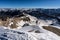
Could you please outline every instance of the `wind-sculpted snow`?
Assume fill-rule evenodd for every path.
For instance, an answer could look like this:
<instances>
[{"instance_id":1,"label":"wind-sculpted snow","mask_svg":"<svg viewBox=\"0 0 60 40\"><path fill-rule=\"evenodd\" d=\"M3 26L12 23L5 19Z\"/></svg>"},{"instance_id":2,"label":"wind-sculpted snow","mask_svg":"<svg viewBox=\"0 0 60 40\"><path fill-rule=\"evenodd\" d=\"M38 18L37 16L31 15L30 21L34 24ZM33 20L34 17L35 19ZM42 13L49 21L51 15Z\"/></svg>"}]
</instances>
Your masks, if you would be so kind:
<instances>
[{"instance_id":1,"label":"wind-sculpted snow","mask_svg":"<svg viewBox=\"0 0 60 40\"><path fill-rule=\"evenodd\" d=\"M28 34L21 32L11 30L7 29L0 28L0 40L27 40L27 36Z\"/></svg>"},{"instance_id":2,"label":"wind-sculpted snow","mask_svg":"<svg viewBox=\"0 0 60 40\"><path fill-rule=\"evenodd\" d=\"M0 30L0 40L60 40L60 36L58 36L55 34L46 30L39 30L43 32L40 33L30 32L19 30L17 30L5 29L1 27ZM32 27L32 29L33 29L33 28Z\"/></svg>"}]
</instances>

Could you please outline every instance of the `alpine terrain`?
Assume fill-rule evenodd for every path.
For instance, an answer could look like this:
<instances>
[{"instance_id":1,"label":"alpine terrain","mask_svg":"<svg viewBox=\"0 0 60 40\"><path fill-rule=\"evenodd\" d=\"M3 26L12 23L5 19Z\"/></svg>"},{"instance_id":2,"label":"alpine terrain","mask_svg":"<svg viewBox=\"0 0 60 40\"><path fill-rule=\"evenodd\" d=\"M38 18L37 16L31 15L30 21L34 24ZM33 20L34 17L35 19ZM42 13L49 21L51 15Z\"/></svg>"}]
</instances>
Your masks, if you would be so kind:
<instances>
[{"instance_id":1,"label":"alpine terrain","mask_svg":"<svg viewBox=\"0 0 60 40\"><path fill-rule=\"evenodd\" d=\"M47 9L39 8L25 9L24 8L20 9L4 8L0 8L0 40L60 40L60 9Z\"/></svg>"}]
</instances>

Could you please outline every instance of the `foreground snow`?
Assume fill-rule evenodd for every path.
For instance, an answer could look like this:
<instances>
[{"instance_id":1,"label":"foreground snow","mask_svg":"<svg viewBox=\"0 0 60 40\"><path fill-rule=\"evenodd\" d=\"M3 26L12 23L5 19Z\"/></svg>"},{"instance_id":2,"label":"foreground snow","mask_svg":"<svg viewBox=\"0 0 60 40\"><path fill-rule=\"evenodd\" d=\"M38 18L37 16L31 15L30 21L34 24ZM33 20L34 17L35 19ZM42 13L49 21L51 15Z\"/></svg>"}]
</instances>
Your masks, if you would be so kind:
<instances>
[{"instance_id":1,"label":"foreground snow","mask_svg":"<svg viewBox=\"0 0 60 40\"><path fill-rule=\"evenodd\" d=\"M53 33L44 29L41 29L39 31L41 31L40 33L36 33L34 32L35 31L35 28L34 27L28 26L21 29L13 30L12 29L5 29L2 27L0 28L0 40L60 40L60 36L57 36L55 33ZM33 32L28 32L29 30L33 30ZM36 28L36 30L39 28ZM38 27L38 26L37 26ZM31 27L31 28L30 27ZM34 29L34 30L33 29Z\"/></svg>"}]
</instances>

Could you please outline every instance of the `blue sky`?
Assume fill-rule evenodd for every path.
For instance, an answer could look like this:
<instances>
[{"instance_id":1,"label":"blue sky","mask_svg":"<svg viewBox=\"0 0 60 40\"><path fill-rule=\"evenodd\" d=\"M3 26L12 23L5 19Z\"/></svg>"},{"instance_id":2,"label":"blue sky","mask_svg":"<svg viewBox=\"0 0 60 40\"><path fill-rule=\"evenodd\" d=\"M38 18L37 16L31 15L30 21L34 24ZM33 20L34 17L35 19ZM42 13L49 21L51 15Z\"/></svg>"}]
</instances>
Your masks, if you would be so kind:
<instances>
[{"instance_id":1,"label":"blue sky","mask_svg":"<svg viewBox=\"0 0 60 40\"><path fill-rule=\"evenodd\" d=\"M60 0L0 0L0 8L60 8Z\"/></svg>"}]
</instances>

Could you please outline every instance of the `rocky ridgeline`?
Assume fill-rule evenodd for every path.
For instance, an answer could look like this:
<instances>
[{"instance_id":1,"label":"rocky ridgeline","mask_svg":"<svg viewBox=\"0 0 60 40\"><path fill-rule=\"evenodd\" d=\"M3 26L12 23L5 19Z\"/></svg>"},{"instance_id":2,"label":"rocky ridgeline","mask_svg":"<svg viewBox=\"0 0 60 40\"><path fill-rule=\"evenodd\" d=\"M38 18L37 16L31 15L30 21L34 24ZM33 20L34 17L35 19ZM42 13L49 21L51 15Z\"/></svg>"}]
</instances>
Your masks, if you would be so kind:
<instances>
[{"instance_id":1,"label":"rocky ridgeline","mask_svg":"<svg viewBox=\"0 0 60 40\"><path fill-rule=\"evenodd\" d=\"M14 9L6 8L4 9L0 9L0 25L7 26L8 26L9 23L14 22L12 23L14 24L10 26L14 27L12 28L17 27L16 25L17 19L18 21L21 20L27 21L31 19L28 17L22 19L19 17L25 16L25 14L26 14L36 17L37 19L48 20L53 20L53 22L58 21L55 23L60 24L60 9L43 9L39 8L29 9ZM53 24L54 23L50 24L53 25ZM12 19L14 20L9 20ZM36 22L38 22L37 20ZM10 22L10 21L11 21L11 22Z\"/></svg>"}]
</instances>

